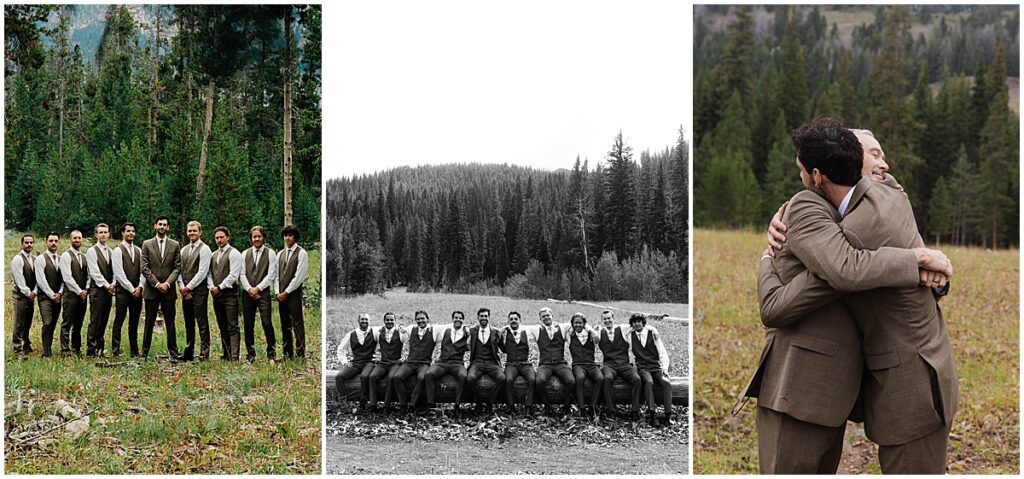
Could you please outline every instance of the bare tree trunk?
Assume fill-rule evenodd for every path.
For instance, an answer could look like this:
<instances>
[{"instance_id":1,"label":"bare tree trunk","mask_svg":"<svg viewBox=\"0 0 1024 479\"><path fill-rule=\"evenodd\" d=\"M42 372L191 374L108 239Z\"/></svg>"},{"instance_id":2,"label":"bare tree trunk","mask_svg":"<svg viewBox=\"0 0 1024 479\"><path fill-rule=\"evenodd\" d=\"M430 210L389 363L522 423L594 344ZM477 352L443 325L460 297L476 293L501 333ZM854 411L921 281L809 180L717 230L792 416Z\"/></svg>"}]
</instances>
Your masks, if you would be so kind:
<instances>
[{"instance_id":1,"label":"bare tree trunk","mask_svg":"<svg viewBox=\"0 0 1024 479\"><path fill-rule=\"evenodd\" d=\"M285 40L284 63L283 111L284 123L284 147L283 170L284 196L283 200L284 206L284 225L293 224L292 152L292 128L291 97L292 93L291 80L291 7L286 10L284 17L284 36Z\"/></svg>"},{"instance_id":2,"label":"bare tree trunk","mask_svg":"<svg viewBox=\"0 0 1024 479\"><path fill-rule=\"evenodd\" d=\"M208 146L211 134L213 115L213 111L215 92L215 80L211 77L209 81L206 103L206 110L205 123L196 183L196 205L201 205L203 194L204 182L208 151Z\"/></svg>"},{"instance_id":3,"label":"bare tree trunk","mask_svg":"<svg viewBox=\"0 0 1024 479\"><path fill-rule=\"evenodd\" d=\"M159 53L160 31L160 14L161 6L156 4L156 32L153 50L152 79L151 119L151 149L155 149L157 142L158 114L159 74Z\"/></svg>"},{"instance_id":4,"label":"bare tree trunk","mask_svg":"<svg viewBox=\"0 0 1024 479\"><path fill-rule=\"evenodd\" d=\"M576 206L577 208L576 214L579 221L582 238L582 243L584 259L587 270L593 275L593 270L589 258L587 243L588 244L586 233L586 225L585 221L586 213L584 207L584 199L578 197Z\"/></svg>"}]
</instances>

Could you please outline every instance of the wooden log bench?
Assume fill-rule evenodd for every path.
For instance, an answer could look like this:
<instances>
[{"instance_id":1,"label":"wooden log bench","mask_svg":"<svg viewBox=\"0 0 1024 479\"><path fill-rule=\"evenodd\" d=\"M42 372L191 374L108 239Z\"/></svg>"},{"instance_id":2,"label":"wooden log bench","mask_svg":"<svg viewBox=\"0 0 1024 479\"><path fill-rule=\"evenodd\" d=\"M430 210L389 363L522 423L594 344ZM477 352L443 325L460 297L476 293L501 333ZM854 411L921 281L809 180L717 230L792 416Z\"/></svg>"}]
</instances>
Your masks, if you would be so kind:
<instances>
[{"instance_id":1,"label":"wooden log bench","mask_svg":"<svg viewBox=\"0 0 1024 479\"><path fill-rule=\"evenodd\" d=\"M357 401L361 400L361 386L358 376L345 382L340 392L336 390L338 371L329 370L324 372L324 376L328 405L337 404L340 400ZM437 403L454 403L457 387L457 380L452 376L447 374L439 381L435 381L435 399ZM689 396L689 383L685 378L673 377L670 381L672 388L672 402L674 406L688 406ZM631 389L629 383L617 378L613 386L614 404L631 405ZM565 394L575 394L574 388L565 389L557 378L551 377L547 385L548 398L563 398L554 404L563 403ZM519 376L514 383L516 401L520 403L524 402L528 385L525 379ZM483 398L494 389L495 383L490 377L482 377L477 384L478 394ZM589 401L594 391L594 385L587 379L584 388L585 401ZM413 375L406 379L406 392L411 395L417 381ZM385 378L378 383L378 399L383 401L387 384ZM473 397L468 384L463 392L462 403L469 403ZM656 384L654 388L656 403L661 404L661 386ZM501 393L498 403L505 403L505 396ZM535 405L543 401L535 395ZM420 395L421 401L425 401L425 393ZM392 401L397 402L397 397L392 397Z\"/></svg>"}]
</instances>

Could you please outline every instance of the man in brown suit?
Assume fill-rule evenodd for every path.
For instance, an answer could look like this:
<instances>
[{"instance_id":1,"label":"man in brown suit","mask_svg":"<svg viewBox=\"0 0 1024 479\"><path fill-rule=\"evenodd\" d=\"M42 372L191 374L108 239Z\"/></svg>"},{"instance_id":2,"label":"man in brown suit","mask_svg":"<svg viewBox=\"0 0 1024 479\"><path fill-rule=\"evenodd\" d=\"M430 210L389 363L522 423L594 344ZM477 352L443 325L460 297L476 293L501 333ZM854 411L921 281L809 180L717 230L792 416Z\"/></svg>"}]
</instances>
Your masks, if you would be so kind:
<instances>
[{"instance_id":1,"label":"man in brown suit","mask_svg":"<svg viewBox=\"0 0 1024 479\"><path fill-rule=\"evenodd\" d=\"M863 359L860 348L861 334L849 311L841 301L824 302L816 307L793 308L786 314L780 311L775 293L783 282L793 282L811 276L801 259L826 252L839 262L826 262L830 269L819 269L839 290L852 291L881 287L916 287L920 279L919 266L942 269L942 254L924 249L880 248L876 251L856 250L847 243L837 223L840 217L835 207L819 194L820 187L808 175L802 174L808 189L794 196L785 215L791 238L773 260L769 254L762 257L758 285L763 322L767 327L766 342L757 370L740 397L758 397L757 417L760 469L762 473L834 473L839 464L846 421L853 411L861 386ZM861 174L862 150L855 136L836 122L825 122L793 132L801 169L806 167L838 184L854 185Z\"/></svg>"},{"instance_id":2,"label":"man in brown suit","mask_svg":"<svg viewBox=\"0 0 1024 479\"><path fill-rule=\"evenodd\" d=\"M183 316L185 324L186 344L183 354L183 360L190 361L194 359L195 347L195 331L198 324L200 341L199 360L204 361L209 358L210 346L210 332L208 318L208 297L207 278L209 271L211 252L209 247L201 240L202 226L198 221L190 221L186 227L186 234L190 242L182 248L181 253L182 272L177 281L177 285L182 296Z\"/></svg>"},{"instance_id":3,"label":"man in brown suit","mask_svg":"<svg viewBox=\"0 0 1024 479\"><path fill-rule=\"evenodd\" d=\"M250 230L250 240L252 247L243 252L243 265L240 280L243 290L242 298L244 339L247 352L247 361L252 361L256 359L255 338L255 317L258 310L267 345L266 353L268 361L273 362L276 356L274 327L272 320L272 311L270 287L278 273L278 262L276 253L265 245L266 235L263 226L253 226Z\"/></svg>"},{"instance_id":4,"label":"man in brown suit","mask_svg":"<svg viewBox=\"0 0 1024 479\"><path fill-rule=\"evenodd\" d=\"M115 296L115 317L112 328L111 347L112 356L120 356L121 333L125 318L128 317L128 333L130 353L133 358L139 356L138 342L138 326L142 308L145 278L142 272L141 259L142 254L140 248L134 245L136 234L136 225L130 222L121 224L120 231L122 242L114 251L111 260L116 283Z\"/></svg>"},{"instance_id":5,"label":"man in brown suit","mask_svg":"<svg viewBox=\"0 0 1024 479\"><path fill-rule=\"evenodd\" d=\"M23 357L31 351L29 333L34 313L34 303L37 289L34 268L35 259L32 253L34 245L34 236L30 234L22 235L21 242L22 249L10 262L12 276L15 323L12 342L14 352Z\"/></svg>"},{"instance_id":6,"label":"man in brown suit","mask_svg":"<svg viewBox=\"0 0 1024 479\"><path fill-rule=\"evenodd\" d=\"M222 359L234 361L239 360L239 349L240 337L238 319L238 297L239 293L237 285L242 267L242 258L240 253L230 245L230 231L225 226L218 226L214 231L214 238L218 248L211 256L210 272L208 276L207 285L213 298L214 310L221 338L222 348Z\"/></svg>"},{"instance_id":7,"label":"man in brown suit","mask_svg":"<svg viewBox=\"0 0 1024 479\"><path fill-rule=\"evenodd\" d=\"M282 331L282 348L284 357L291 359L293 355L293 347L292 338L294 335L294 355L300 358L304 358L305 350L305 338L302 302L303 286L308 270L308 256L305 250L297 244L299 237L299 229L293 225L286 225L282 230L282 235L285 247L278 253L278 277L274 281L279 308Z\"/></svg>"},{"instance_id":8,"label":"man in brown suit","mask_svg":"<svg viewBox=\"0 0 1024 479\"><path fill-rule=\"evenodd\" d=\"M843 301L852 313L863 335L862 348L867 369L862 388L865 428L868 437L879 444L879 460L884 473L944 474L949 431L960 399L952 349L945 323L931 288L904 287L875 289L846 296ZM893 178L884 174L887 169L881 147L870 132L859 130L857 136L865 151L865 170L874 165L880 165L881 175L866 175L852 188L838 188L825 177L820 181L823 195L842 212L842 231L853 247L864 249L877 249L883 247L923 247L909 201ZM829 268L842 260L822 251L808 259L808 269L823 271L821 277L806 275L777 289L772 295L778 298L776 307L781 311L815 307L842 296L826 283ZM945 277L921 277L926 286L944 287Z\"/></svg>"},{"instance_id":9,"label":"man in brown suit","mask_svg":"<svg viewBox=\"0 0 1024 479\"><path fill-rule=\"evenodd\" d=\"M55 232L49 232L44 239L47 251L36 258L34 268L38 293L37 297L42 324L42 357L51 357L53 337L60 316L62 296L64 282L59 269L59 257L56 253L60 242L59 235Z\"/></svg>"},{"instance_id":10,"label":"man in brown suit","mask_svg":"<svg viewBox=\"0 0 1024 479\"><path fill-rule=\"evenodd\" d=\"M110 235L110 227L104 223L99 223L95 229L97 244L88 250L86 255L89 268L89 273L92 280L92 287L89 292L89 301L90 319L87 331L86 356L102 356L104 348L104 335L112 305L112 301L115 288L113 267L111 261L112 251L107 245Z\"/></svg>"},{"instance_id":11,"label":"man in brown suit","mask_svg":"<svg viewBox=\"0 0 1024 479\"><path fill-rule=\"evenodd\" d=\"M169 219L165 216L159 216L154 223L155 237L145 240L141 249L141 268L146 281L144 297L146 314L141 355L147 358L150 347L158 309L162 312L164 319L169 357L173 360L180 360L181 356L176 344L175 319L176 311L177 289L173 287L181 269L180 247L177 241L168 238L166 234L169 228Z\"/></svg>"}]
</instances>

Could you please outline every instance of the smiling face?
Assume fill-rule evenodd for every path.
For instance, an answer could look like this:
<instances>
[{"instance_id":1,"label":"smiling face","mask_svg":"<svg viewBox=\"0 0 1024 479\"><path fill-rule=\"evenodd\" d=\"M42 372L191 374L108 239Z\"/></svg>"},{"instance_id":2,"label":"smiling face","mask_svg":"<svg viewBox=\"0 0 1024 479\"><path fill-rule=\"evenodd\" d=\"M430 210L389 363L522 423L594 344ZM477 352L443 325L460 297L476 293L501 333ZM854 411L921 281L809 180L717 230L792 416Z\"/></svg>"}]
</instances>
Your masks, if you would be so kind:
<instances>
[{"instance_id":1,"label":"smiling face","mask_svg":"<svg viewBox=\"0 0 1024 479\"><path fill-rule=\"evenodd\" d=\"M250 239L253 246L258 249L264 245L265 239L262 233L258 230L252 230Z\"/></svg>"},{"instance_id":2,"label":"smiling face","mask_svg":"<svg viewBox=\"0 0 1024 479\"><path fill-rule=\"evenodd\" d=\"M123 240L130 243L133 242L136 236L135 226L128 226L124 228L122 235Z\"/></svg>"},{"instance_id":3,"label":"smiling face","mask_svg":"<svg viewBox=\"0 0 1024 479\"><path fill-rule=\"evenodd\" d=\"M201 235L201 230L199 226L195 224L191 224L187 226L186 234L192 244L198 241Z\"/></svg>"},{"instance_id":4,"label":"smiling face","mask_svg":"<svg viewBox=\"0 0 1024 479\"><path fill-rule=\"evenodd\" d=\"M359 317L358 323L359 325L359 329L364 331L368 328L370 319L368 314L364 314Z\"/></svg>"},{"instance_id":5,"label":"smiling face","mask_svg":"<svg viewBox=\"0 0 1024 479\"><path fill-rule=\"evenodd\" d=\"M70 243L72 247L76 250L80 249L83 242L82 232L75 230L70 233Z\"/></svg>"},{"instance_id":6,"label":"smiling face","mask_svg":"<svg viewBox=\"0 0 1024 479\"><path fill-rule=\"evenodd\" d=\"M384 323L386 328L390 330L394 327L395 321L395 315L389 313L384 316Z\"/></svg>"},{"instance_id":7,"label":"smiling face","mask_svg":"<svg viewBox=\"0 0 1024 479\"><path fill-rule=\"evenodd\" d=\"M544 326L550 326L552 323L552 313L550 309L545 308L539 313L541 321Z\"/></svg>"},{"instance_id":8,"label":"smiling face","mask_svg":"<svg viewBox=\"0 0 1024 479\"><path fill-rule=\"evenodd\" d=\"M579 315L573 317L571 321L573 329L578 333L582 332L584 328L586 323L586 319Z\"/></svg>"},{"instance_id":9,"label":"smiling face","mask_svg":"<svg viewBox=\"0 0 1024 479\"><path fill-rule=\"evenodd\" d=\"M159 219L154 225L154 229L157 235L161 237L165 236L169 228L169 222L165 219Z\"/></svg>"},{"instance_id":10,"label":"smiling face","mask_svg":"<svg viewBox=\"0 0 1024 479\"><path fill-rule=\"evenodd\" d=\"M463 313L459 312L455 312L452 318L453 322L453 326L456 330L461 328L464 322L464 317Z\"/></svg>"},{"instance_id":11,"label":"smiling face","mask_svg":"<svg viewBox=\"0 0 1024 479\"><path fill-rule=\"evenodd\" d=\"M610 311L602 313L602 322L605 327L610 329L613 325L614 315Z\"/></svg>"},{"instance_id":12,"label":"smiling face","mask_svg":"<svg viewBox=\"0 0 1024 479\"><path fill-rule=\"evenodd\" d=\"M416 323L419 328L425 328L427 323L427 319L426 315L422 313L418 313L417 315L416 313L415 319Z\"/></svg>"},{"instance_id":13,"label":"smiling face","mask_svg":"<svg viewBox=\"0 0 1024 479\"><path fill-rule=\"evenodd\" d=\"M489 320L489 312L485 311L478 313L478 322L481 328L485 328L488 326Z\"/></svg>"},{"instance_id":14,"label":"smiling face","mask_svg":"<svg viewBox=\"0 0 1024 479\"><path fill-rule=\"evenodd\" d=\"M885 159L885 154L879 142L871 135L863 131L858 131L856 135L862 146L864 153L863 160L862 175L866 176L870 175L875 181L883 181L885 173L889 171L889 167Z\"/></svg>"}]
</instances>

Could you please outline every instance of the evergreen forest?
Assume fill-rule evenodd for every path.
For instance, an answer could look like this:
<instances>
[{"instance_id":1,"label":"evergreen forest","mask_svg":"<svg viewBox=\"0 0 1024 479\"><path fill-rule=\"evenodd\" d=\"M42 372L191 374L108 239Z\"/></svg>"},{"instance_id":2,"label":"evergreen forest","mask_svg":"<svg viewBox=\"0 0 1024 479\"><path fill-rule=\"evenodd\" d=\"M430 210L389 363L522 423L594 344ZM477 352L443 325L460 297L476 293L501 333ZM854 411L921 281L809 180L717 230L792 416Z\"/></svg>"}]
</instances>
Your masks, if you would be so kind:
<instances>
[{"instance_id":1,"label":"evergreen forest","mask_svg":"<svg viewBox=\"0 0 1024 479\"><path fill-rule=\"evenodd\" d=\"M327 183L328 294L380 294L397 285L412 291L442 291L530 298L552 298L582 300L631 300L684 303L688 301L688 143L681 129L676 144L661 151L634 153L620 133L611 140L608 155L595 164L577 157L571 168L548 171L504 164L455 164L397 168L368 175L331 179Z\"/></svg>"},{"instance_id":2,"label":"evergreen forest","mask_svg":"<svg viewBox=\"0 0 1024 479\"><path fill-rule=\"evenodd\" d=\"M171 217L172 237L182 237L187 220L199 220L210 232L217 224L229 227L237 238L246 238L249 226L259 224L269 229L271 242L278 244L281 225L291 222L299 226L304 243L318 241L320 234L321 158L321 9L319 5L5 5L5 227L11 230L66 233L75 227L90 235L95 224L106 221L116 231L121 222L136 222L142 237L148 237L153 219L160 214ZM95 45L82 39L94 32Z\"/></svg>"},{"instance_id":3,"label":"evergreen forest","mask_svg":"<svg viewBox=\"0 0 1024 479\"><path fill-rule=\"evenodd\" d=\"M1018 244L1019 218L1019 7L1014 5L919 6L745 6L696 6L694 12L694 154L695 220L698 227L733 228L752 227L762 231L778 206L802 188L790 139L791 130L818 117L834 117L850 127L871 130L882 145L892 174L900 181L914 206L918 228L927 242L1009 248Z\"/></svg>"}]
</instances>

